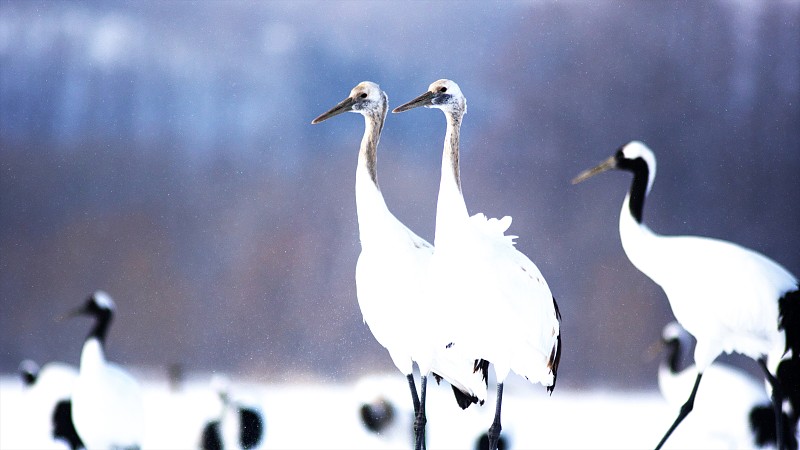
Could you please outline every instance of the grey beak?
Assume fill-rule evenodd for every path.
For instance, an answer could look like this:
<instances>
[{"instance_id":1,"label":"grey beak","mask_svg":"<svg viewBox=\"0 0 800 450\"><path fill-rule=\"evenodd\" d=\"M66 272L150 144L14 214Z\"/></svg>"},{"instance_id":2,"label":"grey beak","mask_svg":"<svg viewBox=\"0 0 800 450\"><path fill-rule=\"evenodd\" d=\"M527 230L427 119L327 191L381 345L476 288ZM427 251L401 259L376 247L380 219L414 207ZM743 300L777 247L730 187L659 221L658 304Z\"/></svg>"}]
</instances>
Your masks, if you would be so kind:
<instances>
[{"instance_id":1,"label":"grey beak","mask_svg":"<svg viewBox=\"0 0 800 450\"><path fill-rule=\"evenodd\" d=\"M395 108L392 112L394 113L398 113L402 112L418 107L431 105L434 97L435 93L429 91L408 102Z\"/></svg>"},{"instance_id":2,"label":"grey beak","mask_svg":"<svg viewBox=\"0 0 800 450\"><path fill-rule=\"evenodd\" d=\"M593 176L611 169L616 167L616 160L614 156L612 156L595 167L582 172L572 180L572 185L577 184Z\"/></svg>"},{"instance_id":3,"label":"grey beak","mask_svg":"<svg viewBox=\"0 0 800 450\"><path fill-rule=\"evenodd\" d=\"M355 103L355 99L348 97L328 111L315 118L311 123L316 124L345 112L353 111L353 106Z\"/></svg>"}]
</instances>

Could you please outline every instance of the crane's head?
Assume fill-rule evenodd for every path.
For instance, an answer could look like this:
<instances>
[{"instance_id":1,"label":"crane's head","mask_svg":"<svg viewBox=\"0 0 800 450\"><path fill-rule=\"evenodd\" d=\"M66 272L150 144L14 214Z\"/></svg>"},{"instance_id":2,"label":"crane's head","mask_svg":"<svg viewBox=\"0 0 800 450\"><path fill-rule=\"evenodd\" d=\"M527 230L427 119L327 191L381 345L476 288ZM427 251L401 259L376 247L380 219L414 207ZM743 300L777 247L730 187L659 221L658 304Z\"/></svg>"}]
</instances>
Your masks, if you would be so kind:
<instances>
[{"instance_id":1,"label":"crane's head","mask_svg":"<svg viewBox=\"0 0 800 450\"><path fill-rule=\"evenodd\" d=\"M675 340L687 343L690 341L690 335L677 321L673 321L666 324L662 330L662 339L664 342L675 341Z\"/></svg>"},{"instance_id":2,"label":"crane's head","mask_svg":"<svg viewBox=\"0 0 800 450\"><path fill-rule=\"evenodd\" d=\"M111 316L115 309L115 304L109 295L100 289L89 296L81 307L78 308L69 313L64 317L73 317L83 315L92 316L98 318Z\"/></svg>"},{"instance_id":3,"label":"crane's head","mask_svg":"<svg viewBox=\"0 0 800 450\"><path fill-rule=\"evenodd\" d=\"M345 112L352 112L359 113L363 115L384 115L388 107L388 97L380 88L378 84L369 81L365 81L360 83L351 90L350 95L338 104L328 111L315 118L311 123L316 124Z\"/></svg>"},{"instance_id":4,"label":"crane's head","mask_svg":"<svg viewBox=\"0 0 800 450\"><path fill-rule=\"evenodd\" d=\"M691 348L692 338L690 334L677 322L673 321L663 327L661 341L662 346L666 348L666 357L665 362L669 368L674 373L679 373L682 369L681 359L683 355Z\"/></svg>"},{"instance_id":5,"label":"crane's head","mask_svg":"<svg viewBox=\"0 0 800 450\"><path fill-rule=\"evenodd\" d=\"M644 173L647 177L647 192L649 192L655 177L656 165L656 161L654 153L643 143L639 141L632 141L618 149L612 156L593 168L585 170L572 180L573 185L579 183L593 176L611 169L615 169L626 170L635 173Z\"/></svg>"},{"instance_id":6,"label":"crane's head","mask_svg":"<svg viewBox=\"0 0 800 450\"><path fill-rule=\"evenodd\" d=\"M36 381L38 377L40 371L40 367L37 363L30 359L26 359L21 362L18 368L19 373L22 380L25 386L29 386L33 385Z\"/></svg>"},{"instance_id":7,"label":"crane's head","mask_svg":"<svg viewBox=\"0 0 800 450\"><path fill-rule=\"evenodd\" d=\"M466 100L459 87L454 81L446 79L441 79L436 81L429 86L428 91L414 99L394 109L393 113L403 112L411 109L423 106L429 108L437 108L442 110L446 113L457 113L462 115L466 113L467 109Z\"/></svg>"}]
</instances>

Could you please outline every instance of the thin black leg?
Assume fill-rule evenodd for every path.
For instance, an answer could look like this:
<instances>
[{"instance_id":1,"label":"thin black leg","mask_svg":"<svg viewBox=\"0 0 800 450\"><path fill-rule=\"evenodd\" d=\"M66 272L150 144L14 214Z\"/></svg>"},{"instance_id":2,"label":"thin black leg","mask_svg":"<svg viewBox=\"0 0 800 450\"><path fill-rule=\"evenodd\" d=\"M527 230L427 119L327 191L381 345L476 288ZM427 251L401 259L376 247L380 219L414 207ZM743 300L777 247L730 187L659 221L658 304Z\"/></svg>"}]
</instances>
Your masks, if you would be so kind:
<instances>
[{"instance_id":1,"label":"thin black leg","mask_svg":"<svg viewBox=\"0 0 800 450\"><path fill-rule=\"evenodd\" d=\"M415 450L425 450L426 447L425 442L425 431L426 421L425 410L426 394L427 376L422 374L421 379L421 393L419 407L414 424L415 440Z\"/></svg>"},{"instance_id":2,"label":"thin black leg","mask_svg":"<svg viewBox=\"0 0 800 450\"><path fill-rule=\"evenodd\" d=\"M413 372L407 375L407 378L412 397L413 406L414 410L414 423L412 424L413 434L413 439L414 445L416 445L417 439L417 435L416 422L420 407L420 403L413 374Z\"/></svg>"},{"instance_id":3,"label":"thin black leg","mask_svg":"<svg viewBox=\"0 0 800 450\"><path fill-rule=\"evenodd\" d=\"M411 393L414 411L415 418L418 413L420 405L420 402L417 391L414 378L413 373L407 375L407 378Z\"/></svg>"},{"instance_id":4,"label":"thin black leg","mask_svg":"<svg viewBox=\"0 0 800 450\"><path fill-rule=\"evenodd\" d=\"M656 450L660 450L669 437L682 421L692 410L695 398L700 382L703 373L698 373L696 380L690 395L687 401L681 408L678 416L656 447Z\"/></svg>"},{"instance_id":5,"label":"thin black leg","mask_svg":"<svg viewBox=\"0 0 800 450\"><path fill-rule=\"evenodd\" d=\"M776 429L776 441L778 450L785 450L785 445L783 433L784 428L782 411L783 399L783 394L781 386L778 380L773 374L769 372L765 359L761 358L758 362L764 372L767 379L772 387L772 400L775 417Z\"/></svg>"},{"instance_id":6,"label":"thin black leg","mask_svg":"<svg viewBox=\"0 0 800 450\"><path fill-rule=\"evenodd\" d=\"M501 424L501 409L503 389L503 383L498 383L497 388L496 410L493 422L488 431L489 445L489 450L497 450L500 435L502 427Z\"/></svg>"}]
</instances>

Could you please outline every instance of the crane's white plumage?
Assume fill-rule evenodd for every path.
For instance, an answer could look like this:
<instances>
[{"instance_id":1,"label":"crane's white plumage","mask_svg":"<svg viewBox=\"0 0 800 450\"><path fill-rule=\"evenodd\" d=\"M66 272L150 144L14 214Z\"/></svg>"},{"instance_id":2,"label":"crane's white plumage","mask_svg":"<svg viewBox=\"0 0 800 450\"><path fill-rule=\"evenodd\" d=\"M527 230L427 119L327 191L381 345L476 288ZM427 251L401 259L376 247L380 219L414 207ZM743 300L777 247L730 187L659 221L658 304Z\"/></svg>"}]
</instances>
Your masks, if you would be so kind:
<instances>
[{"instance_id":1,"label":"crane's white plumage","mask_svg":"<svg viewBox=\"0 0 800 450\"><path fill-rule=\"evenodd\" d=\"M444 112L447 122L436 216L435 249L430 266L428 293L433 316L439 321L439 344L456 347L477 359L489 360L494 366L498 383L498 406L494 425L496 436L490 428L490 445L496 447L499 434L499 406L502 395L502 385L510 370L551 390L555 385L560 349L560 319L557 305L543 276L534 263L514 247L514 236L505 235L512 218L488 219L482 214L469 215L461 190L459 160L460 125L466 110L466 100L457 84L450 80L438 80L430 85L427 92L394 110L398 112L421 106L440 109Z\"/></svg>"},{"instance_id":2,"label":"crane's white plumage","mask_svg":"<svg viewBox=\"0 0 800 450\"><path fill-rule=\"evenodd\" d=\"M703 376L704 382L703 389L699 390L696 399L695 413L691 418L696 429L729 448L753 448L756 444L751 426L750 417L752 410L769 404L769 398L763 384L742 371L724 364L714 364L706 369ZM681 407L692 390L697 374L696 366L692 363L684 368L681 364L682 356L691 343L691 336L676 322L672 322L663 327L662 340L667 350L664 360L660 364L658 370L658 383L660 391L669 404L677 410ZM774 428L774 422L770 425Z\"/></svg>"},{"instance_id":3,"label":"crane's white plumage","mask_svg":"<svg viewBox=\"0 0 800 450\"><path fill-rule=\"evenodd\" d=\"M75 382L78 376L78 369L68 364L60 362L50 362L40 367L33 360L23 360L19 367L20 374L26 386L25 401L26 407L21 416L23 422L30 425L31 433L28 442L32 448L44 448L57 442L50 442L48 438L52 439L75 449L84 447L77 435L71 417L71 398Z\"/></svg>"},{"instance_id":4,"label":"crane's white plumage","mask_svg":"<svg viewBox=\"0 0 800 450\"><path fill-rule=\"evenodd\" d=\"M442 341L463 347L470 354L489 361L494 365L498 381L502 383L510 370L551 388L555 382L557 351L560 330L557 310L549 286L535 264L514 247L515 236L504 235L511 223L511 217L506 216L501 219L488 219L482 212L469 217L461 190L458 163L460 123L466 111L466 100L455 81L439 80L430 85L428 92L395 110L400 111L420 106L439 108L445 113L447 124L436 218L435 250L432 258L429 281L430 304L436 307L440 317L449 317L446 321L454 326L442 327Z\"/></svg>"},{"instance_id":5,"label":"crane's white plumage","mask_svg":"<svg viewBox=\"0 0 800 450\"><path fill-rule=\"evenodd\" d=\"M360 238L362 250L356 265L356 284L358 301L364 319L377 341L387 349L396 367L406 375L412 385L415 407L418 401L413 383L413 361L418 362L423 377L431 371L443 377L457 389L470 400L458 400L463 407L474 401L484 401L487 390L480 373L476 373L473 361L460 353L458 349L435 346L429 332L433 327L425 324L424 282L433 250L432 246L399 221L389 210L378 185L376 167L378 142L388 108L388 98L377 84L366 81L357 85L347 98L312 122L317 123L344 112L356 112L365 117L365 130L359 153L356 175L356 201Z\"/></svg>"},{"instance_id":6,"label":"crane's white plumage","mask_svg":"<svg viewBox=\"0 0 800 450\"><path fill-rule=\"evenodd\" d=\"M73 395L72 414L76 429L87 448L96 449L125 448L139 448L142 444L144 417L141 389L137 381L123 368L106 360L104 348L105 339L115 308L109 295L101 291L97 291L88 299L83 307L75 311L73 315L89 315L95 318L95 325L85 341L81 354L79 375Z\"/></svg>"},{"instance_id":7,"label":"crane's white plumage","mask_svg":"<svg viewBox=\"0 0 800 450\"><path fill-rule=\"evenodd\" d=\"M30 396L39 399L47 403L54 403L59 400L71 398L74 384L78 376L78 371L74 366L60 362L49 362L40 368L33 360L23 360L19 366L20 374L28 389Z\"/></svg>"},{"instance_id":8,"label":"crane's white plumage","mask_svg":"<svg viewBox=\"0 0 800 450\"><path fill-rule=\"evenodd\" d=\"M786 349L781 331L777 328L778 300L786 293L797 288L797 279L780 265L758 253L733 243L705 237L687 236L662 236L655 233L630 213L630 193L624 201L620 217L620 232L623 248L633 264L665 290L676 318L697 340L694 360L702 372L720 353L736 351L755 359L768 354L773 371ZM644 144L634 141L623 148L624 158L628 160L644 159L648 168L648 192L655 177L655 156Z\"/></svg>"},{"instance_id":9,"label":"crane's white plumage","mask_svg":"<svg viewBox=\"0 0 800 450\"><path fill-rule=\"evenodd\" d=\"M659 446L691 410L700 377L720 353L736 351L760 361L764 370L769 372L772 379L782 357L798 357L800 317L800 287L796 278L779 264L754 251L726 241L697 236L663 236L651 231L643 221L643 206L646 197L652 187L656 171L656 158L652 151L639 141L632 141L619 149L614 155L596 167L583 172L572 181L577 183L606 170L614 168L630 171L634 176L631 189L624 199L619 223L622 245L632 264L664 289L676 318L697 340L694 355L697 373L694 390L678 418Z\"/></svg>"}]
</instances>

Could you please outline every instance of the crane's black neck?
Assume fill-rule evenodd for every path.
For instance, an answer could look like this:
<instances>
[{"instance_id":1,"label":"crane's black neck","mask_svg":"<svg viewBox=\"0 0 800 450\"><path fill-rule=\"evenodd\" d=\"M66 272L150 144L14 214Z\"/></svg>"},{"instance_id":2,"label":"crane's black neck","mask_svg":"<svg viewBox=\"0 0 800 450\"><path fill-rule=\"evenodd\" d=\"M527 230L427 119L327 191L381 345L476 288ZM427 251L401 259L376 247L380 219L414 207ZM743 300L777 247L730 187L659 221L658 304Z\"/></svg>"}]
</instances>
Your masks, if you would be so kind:
<instances>
[{"instance_id":1,"label":"crane's black neck","mask_svg":"<svg viewBox=\"0 0 800 450\"><path fill-rule=\"evenodd\" d=\"M671 373L675 374L679 373L680 369L681 357L681 341L677 338L666 341L665 344L667 347L667 355L666 359L667 365Z\"/></svg>"},{"instance_id":2,"label":"crane's black neck","mask_svg":"<svg viewBox=\"0 0 800 450\"><path fill-rule=\"evenodd\" d=\"M38 373L34 373L28 370L23 370L21 374L23 381L26 386L30 386L34 384L37 380L38 376Z\"/></svg>"},{"instance_id":3,"label":"crane's black neck","mask_svg":"<svg viewBox=\"0 0 800 450\"><path fill-rule=\"evenodd\" d=\"M106 336L112 320L112 311L105 309L101 309L92 313L95 319L95 323L86 339L96 338L104 347L105 345Z\"/></svg>"},{"instance_id":4,"label":"crane's black neck","mask_svg":"<svg viewBox=\"0 0 800 450\"><path fill-rule=\"evenodd\" d=\"M618 168L629 171L633 173L633 179L629 194L630 198L629 203L629 209L636 222L641 224L643 221L643 209L648 187L649 177L649 167L643 158L637 158L632 160L628 159L619 159L617 165Z\"/></svg>"}]
</instances>

